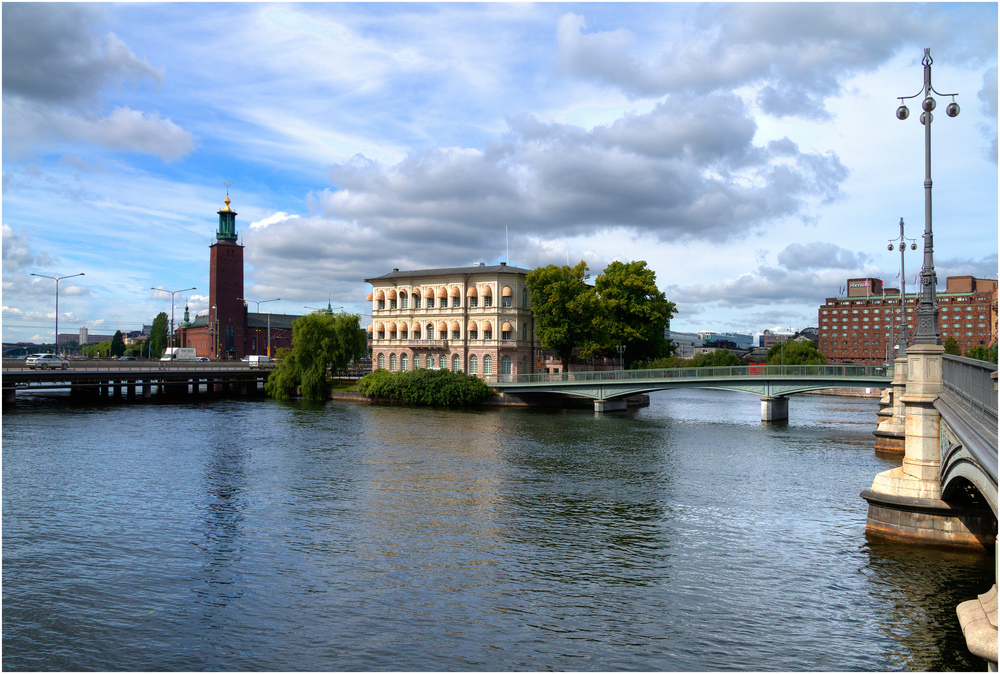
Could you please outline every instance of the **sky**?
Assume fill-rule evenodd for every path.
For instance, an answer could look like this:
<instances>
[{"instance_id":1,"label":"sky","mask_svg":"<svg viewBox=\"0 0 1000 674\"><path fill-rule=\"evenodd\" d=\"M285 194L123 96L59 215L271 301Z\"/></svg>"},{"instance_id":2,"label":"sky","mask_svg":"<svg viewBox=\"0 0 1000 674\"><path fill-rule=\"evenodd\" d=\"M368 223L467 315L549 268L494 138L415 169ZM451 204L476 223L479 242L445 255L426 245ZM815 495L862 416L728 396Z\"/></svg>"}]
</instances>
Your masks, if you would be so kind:
<instances>
[{"instance_id":1,"label":"sky","mask_svg":"<svg viewBox=\"0 0 1000 674\"><path fill-rule=\"evenodd\" d=\"M56 281L36 276L86 275L59 281L59 333L135 331L172 306L168 290L195 289L174 294L175 319L208 312L209 256L227 189L245 253L245 293L253 311L298 314L329 305L370 318L367 279L402 270L507 263L524 268L587 261L592 281L610 262L643 260L655 273L658 286L677 307L673 329L751 332L817 326L817 307L854 277L874 277L899 287L900 254L886 250L902 220L919 249L904 254L909 289L923 261L925 131L919 120L920 97L908 100L909 120L895 118L900 97L922 93L924 48L930 48L938 108L932 129L934 259L940 287L948 275L998 276L997 3L582 3L250 4L168 3L68 4L3 2L2 341L52 341ZM962 112L955 118L943 114L952 93Z\"/></svg>"}]
</instances>

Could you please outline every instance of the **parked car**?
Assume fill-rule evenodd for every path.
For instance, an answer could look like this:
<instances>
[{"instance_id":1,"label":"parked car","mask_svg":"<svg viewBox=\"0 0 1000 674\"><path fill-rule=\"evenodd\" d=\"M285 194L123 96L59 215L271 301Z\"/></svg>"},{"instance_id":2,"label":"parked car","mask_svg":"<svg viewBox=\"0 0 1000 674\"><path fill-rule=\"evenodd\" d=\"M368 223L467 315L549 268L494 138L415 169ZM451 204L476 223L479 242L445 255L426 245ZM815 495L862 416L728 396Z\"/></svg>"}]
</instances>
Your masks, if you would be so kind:
<instances>
[{"instance_id":1,"label":"parked car","mask_svg":"<svg viewBox=\"0 0 1000 674\"><path fill-rule=\"evenodd\" d=\"M207 357L196 357L194 360L198 362L210 362L210 359Z\"/></svg>"},{"instance_id":2,"label":"parked car","mask_svg":"<svg viewBox=\"0 0 1000 674\"><path fill-rule=\"evenodd\" d=\"M26 360L26 364L29 369L45 369L49 368L53 369L60 368L64 370L68 368L69 363L55 354L32 354Z\"/></svg>"},{"instance_id":3,"label":"parked car","mask_svg":"<svg viewBox=\"0 0 1000 674\"><path fill-rule=\"evenodd\" d=\"M130 356L122 356L117 359L119 361L136 361L137 359L136 357Z\"/></svg>"}]
</instances>

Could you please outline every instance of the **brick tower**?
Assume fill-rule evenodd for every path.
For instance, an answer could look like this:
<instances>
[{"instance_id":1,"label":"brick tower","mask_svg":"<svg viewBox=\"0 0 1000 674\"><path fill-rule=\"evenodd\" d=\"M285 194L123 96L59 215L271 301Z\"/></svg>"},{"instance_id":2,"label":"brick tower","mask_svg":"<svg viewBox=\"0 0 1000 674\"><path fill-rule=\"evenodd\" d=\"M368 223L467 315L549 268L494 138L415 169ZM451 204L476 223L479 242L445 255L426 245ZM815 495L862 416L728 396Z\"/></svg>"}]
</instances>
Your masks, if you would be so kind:
<instances>
[{"instance_id":1,"label":"brick tower","mask_svg":"<svg viewBox=\"0 0 1000 674\"><path fill-rule=\"evenodd\" d=\"M210 310L209 317L212 324L217 357L221 359L241 359L245 354L245 328L247 319L246 306L243 300L243 246L238 244L235 223L236 212L231 209L228 189L224 208L218 211L219 224L215 243L210 246Z\"/></svg>"}]
</instances>

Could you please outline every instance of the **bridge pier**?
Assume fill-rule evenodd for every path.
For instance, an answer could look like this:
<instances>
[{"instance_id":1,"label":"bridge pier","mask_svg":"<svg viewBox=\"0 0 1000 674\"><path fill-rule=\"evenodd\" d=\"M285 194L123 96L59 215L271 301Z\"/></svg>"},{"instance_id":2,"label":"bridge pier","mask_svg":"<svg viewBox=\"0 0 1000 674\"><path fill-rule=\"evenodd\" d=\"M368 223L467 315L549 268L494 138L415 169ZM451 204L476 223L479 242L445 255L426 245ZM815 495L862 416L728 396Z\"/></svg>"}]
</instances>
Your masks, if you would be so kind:
<instances>
[{"instance_id":1,"label":"bridge pier","mask_svg":"<svg viewBox=\"0 0 1000 674\"><path fill-rule=\"evenodd\" d=\"M897 454L904 454L906 433L905 424L905 406L903 399L906 393L907 371L907 358L898 358L894 363L894 376L891 389L891 414L879 423L877 429L873 432L876 438L875 447L876 451Z\"/></svg>"},{"instance_id":2,"label":"bridge pier","mask_svg":"<svg viewBox=\"0 0 1000 674\"><path fill-rule=\"evenodd\" d=\"M627 410L628 404L627 398L623 397L607 399L594 399L594 409L595 413L601 413L606 412Z\"/></svg>"},{"instance_id":3,"label":"bridge pier","mask_svg":"<svg viewBox=\"0 0 1000 674\"><path fill-rule=\"evenodd\" d=\"M933 405L943 390L943 347L939 345L919 344L909 347L905 393L900 399L905 405L905 447L902 466L877 474L871 488L861 494L869 505L866 527L866 534L898 541L982 550L993 532L981 530L981 520L966 509L942 500L940 477L940 434L941 416Z\"/></svg>"},{"instance_id":4,"label":"bridge pier","mask_svg":"<svg viewBox=\"0 0 1000 674\"><path fill-rule=\"evenodd\" d=\"M788 421L788 398L784 396L776 396L774 397L767 397L761 398L761 422L767 422Z\"/></svg>"}]
</instances>

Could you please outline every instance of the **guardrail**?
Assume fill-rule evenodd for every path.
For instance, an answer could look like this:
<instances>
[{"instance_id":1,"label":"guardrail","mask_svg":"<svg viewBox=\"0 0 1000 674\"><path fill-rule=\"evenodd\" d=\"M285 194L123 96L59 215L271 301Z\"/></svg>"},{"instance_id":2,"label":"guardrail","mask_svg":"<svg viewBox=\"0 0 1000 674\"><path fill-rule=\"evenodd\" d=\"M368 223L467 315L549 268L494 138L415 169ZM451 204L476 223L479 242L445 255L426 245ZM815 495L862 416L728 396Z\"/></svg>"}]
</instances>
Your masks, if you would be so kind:
<instances>
[{"instance_id":1,"label":"guardrail","mask_svg":"<svg viewBox=\"0 0 1000 674\"><path fill-rule=\"evenodd\" d=\"M943 364L943 386L958 402L964 409L995 433L998 429L998 402L996 384L997 365L989 362L945 354Z\"/></svg>"},{"instance_id":2,"label":"guardrail","mask_svg":"<svg viewBox=\"0 0 1000 674\"><path fill-rule=\"evenodd\" d=\"M623 370L505 375L482 375L483 380L491 384L523 384L573 382L606 382L643 381L659 379L701 379L771 377L802 377L811 378L820 377L843 378L893 378L893 366L873 366L834 364L830 365L790 365L786 366L760 365L690 368L674 368L651 370Z\"/></svg>"},{"instance_id":3,"label":"guardrail","mask_svg":"<svg viewBox=\"0 0 1000 674\"><path fill-rule=\"evenodd\" d=\"M274 366L273 362L252 366L249 362L225 360L215 361L160 361L155 359L149 360L121 361L110 359L68 359L69 365L68 370L79 371L142 371L175 369L194 370L200 369L211 370L246 370L269 369ZM4 371L44 371L39 368L32 368L27 365L24 359L2 359L2 367Z\"/></svg>"}]
</instances>

